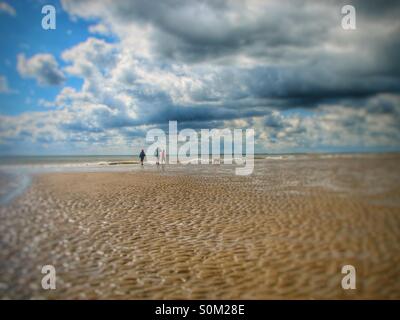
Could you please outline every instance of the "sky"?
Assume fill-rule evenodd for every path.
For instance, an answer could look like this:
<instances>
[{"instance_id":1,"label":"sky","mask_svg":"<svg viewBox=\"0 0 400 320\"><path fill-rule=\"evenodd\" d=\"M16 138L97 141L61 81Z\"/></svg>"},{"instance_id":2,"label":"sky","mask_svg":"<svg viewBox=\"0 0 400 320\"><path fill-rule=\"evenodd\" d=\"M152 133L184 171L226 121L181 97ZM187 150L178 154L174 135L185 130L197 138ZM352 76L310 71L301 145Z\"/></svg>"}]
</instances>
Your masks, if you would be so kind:
<instances>
[{"instance_id":1,"label":"sky","mask_svg":"<svg viewBox=\"0 0 400 320\"><path fill-rule=\"evenodd\" d=\"M169 120L178 120L178 128L206 129L221 128L255 130L255 151L269 153L314 152L377 152L400 151L400 5L398 1L355 0L351 1L272 0L268 1L248 0L174 0L154 1L148 0L110 1L71 0L51 1L28 0L0 1L0 155L29 155L136 154L145 144L146 133L153 128L167 129ZM352 4L356 10L356 30L342 29L342 6ZM56 8L56 30L42 29L42 7L49 4Z\"/></svg>"}]
</instances>

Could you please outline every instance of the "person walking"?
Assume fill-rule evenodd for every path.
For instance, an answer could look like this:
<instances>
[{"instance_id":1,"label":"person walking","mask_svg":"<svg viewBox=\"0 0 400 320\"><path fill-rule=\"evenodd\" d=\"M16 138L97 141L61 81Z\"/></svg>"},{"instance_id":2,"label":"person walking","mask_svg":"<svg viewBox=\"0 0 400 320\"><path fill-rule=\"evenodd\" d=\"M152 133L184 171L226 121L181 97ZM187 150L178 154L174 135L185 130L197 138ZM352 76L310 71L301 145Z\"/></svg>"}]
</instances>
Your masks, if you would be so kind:
<instances>
[{"instance_id":1,"label":"person walking","mask_svg":"<svg viewBox=\"0 0 400 320\"><path fill-rule=\"evenodd\" d=\"M166 162L166 153L164 148L161 153L161 164L165 164Z\"/></svg>"},{"instance_id":2,"label":"person walking","mask_svg":"<svg viewBox=\"0 0 400 320\"><path fill-rule=\"evenodd\" d=\"M142 167L143 166L143 162L145 157L146 157L146 155L143 149L142 148L140 155L139 156L141 163Z\"/></svg>"},{"instance_id":3,"label":"person walking","mask_svg":"<svg viewBox=\"0 0 400 320\"><path fill-rule=\"evenodd\" d=\"M156 160L156 165L158 166L159 165L159 161L160 155L159 148L157 147L155 152Z\"/></svg>"}]
</instances>

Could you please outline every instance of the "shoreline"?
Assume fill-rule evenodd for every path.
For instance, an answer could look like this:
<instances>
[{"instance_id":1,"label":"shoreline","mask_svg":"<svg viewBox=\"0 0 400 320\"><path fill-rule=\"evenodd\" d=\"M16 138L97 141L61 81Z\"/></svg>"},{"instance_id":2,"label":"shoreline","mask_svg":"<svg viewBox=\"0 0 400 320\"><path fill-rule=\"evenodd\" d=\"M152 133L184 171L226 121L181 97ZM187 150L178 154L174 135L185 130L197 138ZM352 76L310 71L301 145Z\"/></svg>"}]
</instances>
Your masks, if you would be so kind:
<instances>
[{"instance_id":1,"label":"shoreline","mask_svg":"<svg viewBox=\"0 0 400 320\"><path fill-rule=\"evenodd\" d=\"M64 162L48 162L48 156L37 156L33 157L17 156L21 161L0 164L0 204L5 204L10 203L13 199L22 194L30 186L32 177L38 174L42 174L58 172L116 172L120 171L125 172L136 171L141 169L139 160L125 160L117 158L121 156L110 156L113 160L102 161L105 159L91 162L80 162L84 157L87 161L88 156L71 156L65 157L72 159L79 158L79 161L68 161L60 156L50 156L50 158L62 158ZM373 153L312 153L282 154L256 154L254 159L256 166L255 170L262 165L266 165L271 162L302 161L312 161L349 160L353 161L362 160L391 160L400 159L400 152ZM167 167L170 174L180 174L183 172L189 174L202 174L207 173L207 169L203 169L206 165L199 165L190 161L187 163L183 163L172 165L168 165L158 167L152 162L145 163L146 170L158 172L160 168ZM230 165L226 165L222 162L214 164L210 163L210 167L214 168L217 164L224 168L230 168L231 172L228 170L213 169L214 172L225 176L233 173L234 166ZM37 158L35 162L30 162L24 163L21 159ZM10 189L9 185L10 176L14 185ZM123 156L129 159L133 156Z\"/></svg>"}]
</instances>

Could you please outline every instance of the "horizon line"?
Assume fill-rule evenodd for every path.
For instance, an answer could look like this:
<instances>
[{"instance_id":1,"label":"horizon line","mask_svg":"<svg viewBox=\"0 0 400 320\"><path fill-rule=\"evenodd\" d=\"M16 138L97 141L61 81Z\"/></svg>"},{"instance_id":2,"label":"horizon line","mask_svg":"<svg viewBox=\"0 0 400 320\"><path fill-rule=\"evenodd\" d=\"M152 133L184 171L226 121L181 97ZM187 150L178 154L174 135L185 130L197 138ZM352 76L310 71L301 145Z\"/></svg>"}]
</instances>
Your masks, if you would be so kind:
<instances>
[{"instance_id":1,"label":"horizon line","mask_svg":"<svg viewBox=\"0 0 400 320\"><path fill-rule=\"evenodd\" d=\"M303 152L305 151L299 152L279 152L275 153L261 152L255 152L254 155L286 155L317 154L393 154L400 153L400 148L399 150L371 151L323 151ZM112 156L139 156L139 153L135 154L0 154L0 158L9 157L77 157L81 156L89 157ZM208 153L209 156L213 155L212 153ZM242 153L243 156L247 155L246 153ZM220 153L220 155L224 155L224 153ZM174 155L179 155L177 154L171 154Z\"/></svg>"}]
</instances>

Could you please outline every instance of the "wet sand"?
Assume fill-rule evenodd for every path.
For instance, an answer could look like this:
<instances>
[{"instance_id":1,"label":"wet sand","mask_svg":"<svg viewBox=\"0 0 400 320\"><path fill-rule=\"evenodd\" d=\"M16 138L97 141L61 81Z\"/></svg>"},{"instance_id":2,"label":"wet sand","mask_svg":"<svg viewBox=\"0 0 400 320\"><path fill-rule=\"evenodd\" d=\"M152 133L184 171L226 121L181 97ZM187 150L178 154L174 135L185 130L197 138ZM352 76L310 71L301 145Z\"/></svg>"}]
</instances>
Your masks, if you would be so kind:
<instances>
[{"instance_id":1,"label":"wet sand","mask_svg":"<svg viewBox=\"0 0 400 320\"><path fill-rule=\"evenodd\" d=\"M170 174L156 171L122 172L62 173L41 174L33 177L33 184L25 193L10 204L0 207L0 298L74 299L350 299L400 299L400 181L399 156L386 158L360 159L328 159L311 161L265 161L256 165L255 175L246 177L212 174ZM48 264L54 265L57 272L57 289L46 291L41 288L41 267ZM357 290L341 289L341 266L354 264L357 274Z\"/></svg>"}]
</instances>

